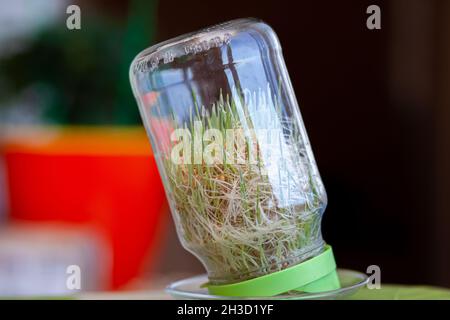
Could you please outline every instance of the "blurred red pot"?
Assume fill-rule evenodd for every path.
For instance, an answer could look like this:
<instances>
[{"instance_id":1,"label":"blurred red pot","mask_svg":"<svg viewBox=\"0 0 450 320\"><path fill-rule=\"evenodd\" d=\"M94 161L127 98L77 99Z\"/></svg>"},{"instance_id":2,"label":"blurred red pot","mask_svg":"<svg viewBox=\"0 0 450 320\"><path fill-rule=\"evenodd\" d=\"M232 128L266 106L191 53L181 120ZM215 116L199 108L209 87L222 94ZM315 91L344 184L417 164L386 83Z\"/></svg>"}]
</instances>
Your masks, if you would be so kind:
<instances>
[{"instance_id":1,"label":"blurred red pot","mask_svg":"<svg viewBox=\"0 0 450 320\"><path fill-rule=\"evenodd\" d=\"M110 283L111 288L116 289L121 287L142 274L148 266L156 261L168 210L163 189L151 149L143 128L93 127L58 127L27 128L13 128L3 132L0 147L5 158L7 177L9 212L9 218L13 220L69 222L75 224L85 224L94 226L107 238L112 250L112 277Z\"/></svg>"}]
</instances>

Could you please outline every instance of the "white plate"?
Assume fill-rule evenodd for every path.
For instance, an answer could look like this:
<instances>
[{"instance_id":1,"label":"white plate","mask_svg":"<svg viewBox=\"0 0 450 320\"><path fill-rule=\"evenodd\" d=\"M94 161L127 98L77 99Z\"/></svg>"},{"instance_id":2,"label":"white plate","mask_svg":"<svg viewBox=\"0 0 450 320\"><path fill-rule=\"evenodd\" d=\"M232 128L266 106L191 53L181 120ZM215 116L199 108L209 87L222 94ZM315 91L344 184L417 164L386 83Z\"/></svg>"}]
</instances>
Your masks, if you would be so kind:
<instances>
[{"instance_id":1,"label":"white plate","mask_svg":"<svg viewBox=\"0 0 450 320\"><path fill-rule=\"evenodd\" d=\"M270 297L227 297L212 295L209 294L206 288L200 287L208 281L207 275L201 275L174 282L167 287L166 291L176 299L199 299L203 300L226 299L251 299L276 300L281 299L285 300L328 299L343 299L353 294L362 287L367 284L368 278L366 274L355 271L343 269L339 269L337 270L341 285L341 289L317 293L308 293L293 291L286 294Z\"/></svg>"}]
</instances>

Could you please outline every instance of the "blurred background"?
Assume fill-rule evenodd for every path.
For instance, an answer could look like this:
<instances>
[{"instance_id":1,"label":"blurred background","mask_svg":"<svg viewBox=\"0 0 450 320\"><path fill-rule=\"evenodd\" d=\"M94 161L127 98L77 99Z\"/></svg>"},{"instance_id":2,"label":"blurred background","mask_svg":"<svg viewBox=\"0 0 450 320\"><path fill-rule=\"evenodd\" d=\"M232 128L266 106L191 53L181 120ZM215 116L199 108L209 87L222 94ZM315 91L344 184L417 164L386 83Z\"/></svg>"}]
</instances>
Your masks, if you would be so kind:
<instances>
[{"instance_id":1,"label":"blurred background","mask_svg":"<svg viewBox=\"0 0 450 320\"><path fill-rule=\"evenodd\" d=\"M0 295L32 294L37 295L70 294L65 285L67 265L80 265L83 277L82 290L130 290L159 287L174 279L203 271L202 266L179 246L149 143L142 128L137 106L130 90L128 68L135 55L148 46L181 34L235 18L258 17L270 24L279 36L287 65L329 199L323 223L324 239L333 245L339 266L364 271L370 265L380 265L384 283L426 284L450 287L450 52L450 2L445 0L347 1L228 1L224 3L197 1L126 1L0 0ZM381 6L382 30L368 30L366 8L372 4ZM67 30L66 7L76 3L81 9L81 30Z\"/></svg>"}]
</instances>

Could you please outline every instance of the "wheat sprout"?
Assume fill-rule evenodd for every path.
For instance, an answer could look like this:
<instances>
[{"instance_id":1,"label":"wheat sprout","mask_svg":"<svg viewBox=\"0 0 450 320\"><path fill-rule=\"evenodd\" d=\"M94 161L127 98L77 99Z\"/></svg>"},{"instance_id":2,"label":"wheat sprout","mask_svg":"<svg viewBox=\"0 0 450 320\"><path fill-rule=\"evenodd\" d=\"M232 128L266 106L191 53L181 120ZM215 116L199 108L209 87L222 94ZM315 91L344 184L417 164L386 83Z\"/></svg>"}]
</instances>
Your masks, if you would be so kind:
<instances>
[{"instance_id":1,"label":"wheat sprout","mask_svg":"<svg viewBox=\"0 0 450 320\"><path fill-rule=\"evenodd\" d=\"M247 148L231 149L235 151L236 163L194 164L174 164L168 155L162 158L170 190L169 195L173 201L176 220L181 239L186 248L191 251L201 259L207 268L210 281L215 284L229 283L248 279L286 268L317 254L323 247L323 242L320 232L320 217L325 205L321 199L322 186L320 180L310 169L311 164L306 160L303 140L294 121L282 113L277 98L271 96L270 91L263 103L256 103L257 99L244 103L244 99L220 96L217 102L208 109L202 106L195 105L195 112L183 126L192 131L193 121L201 121L205 129L214 128L224 133L229 129L275 128L280 129L282 142L270 152L276 153L275 161L269 162L264 156L264 151L258 139L254 137L247 137ZM256 163L249 163L248 158L256 159ZM231 156L225 149L224 158ZM178 123L172 114L174 125ZM262 172L264 168L271 172ZM258 118L253 115L258 112Z\"/></svg>"}]
</instances>

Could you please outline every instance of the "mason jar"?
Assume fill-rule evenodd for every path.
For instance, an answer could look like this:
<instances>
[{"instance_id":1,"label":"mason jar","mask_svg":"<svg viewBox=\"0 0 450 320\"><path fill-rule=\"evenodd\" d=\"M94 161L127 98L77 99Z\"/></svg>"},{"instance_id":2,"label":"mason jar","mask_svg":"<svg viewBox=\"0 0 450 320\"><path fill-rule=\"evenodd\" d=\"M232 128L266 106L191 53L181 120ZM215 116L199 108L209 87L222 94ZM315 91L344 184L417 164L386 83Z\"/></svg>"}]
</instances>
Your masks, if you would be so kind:
<instances>
[{"instance_id":1,"label":"mason jar","mask_svg":"<svg viewBox=\"0 0 450 320\"><path fill-rule=\"evenodd\" d=\"M200 260L205 267L211 285L232 284L260 277L292 267L320 254L326 247L321 234L321 218L327 203L326 193L317 168L292 85L285 65L279 40L270 26L258 19L240 19L221 24L163 42L141 52L134 60L130 69L131 84L156 158L179 238L183 246Z\"/></svg>"}]
</instances>

